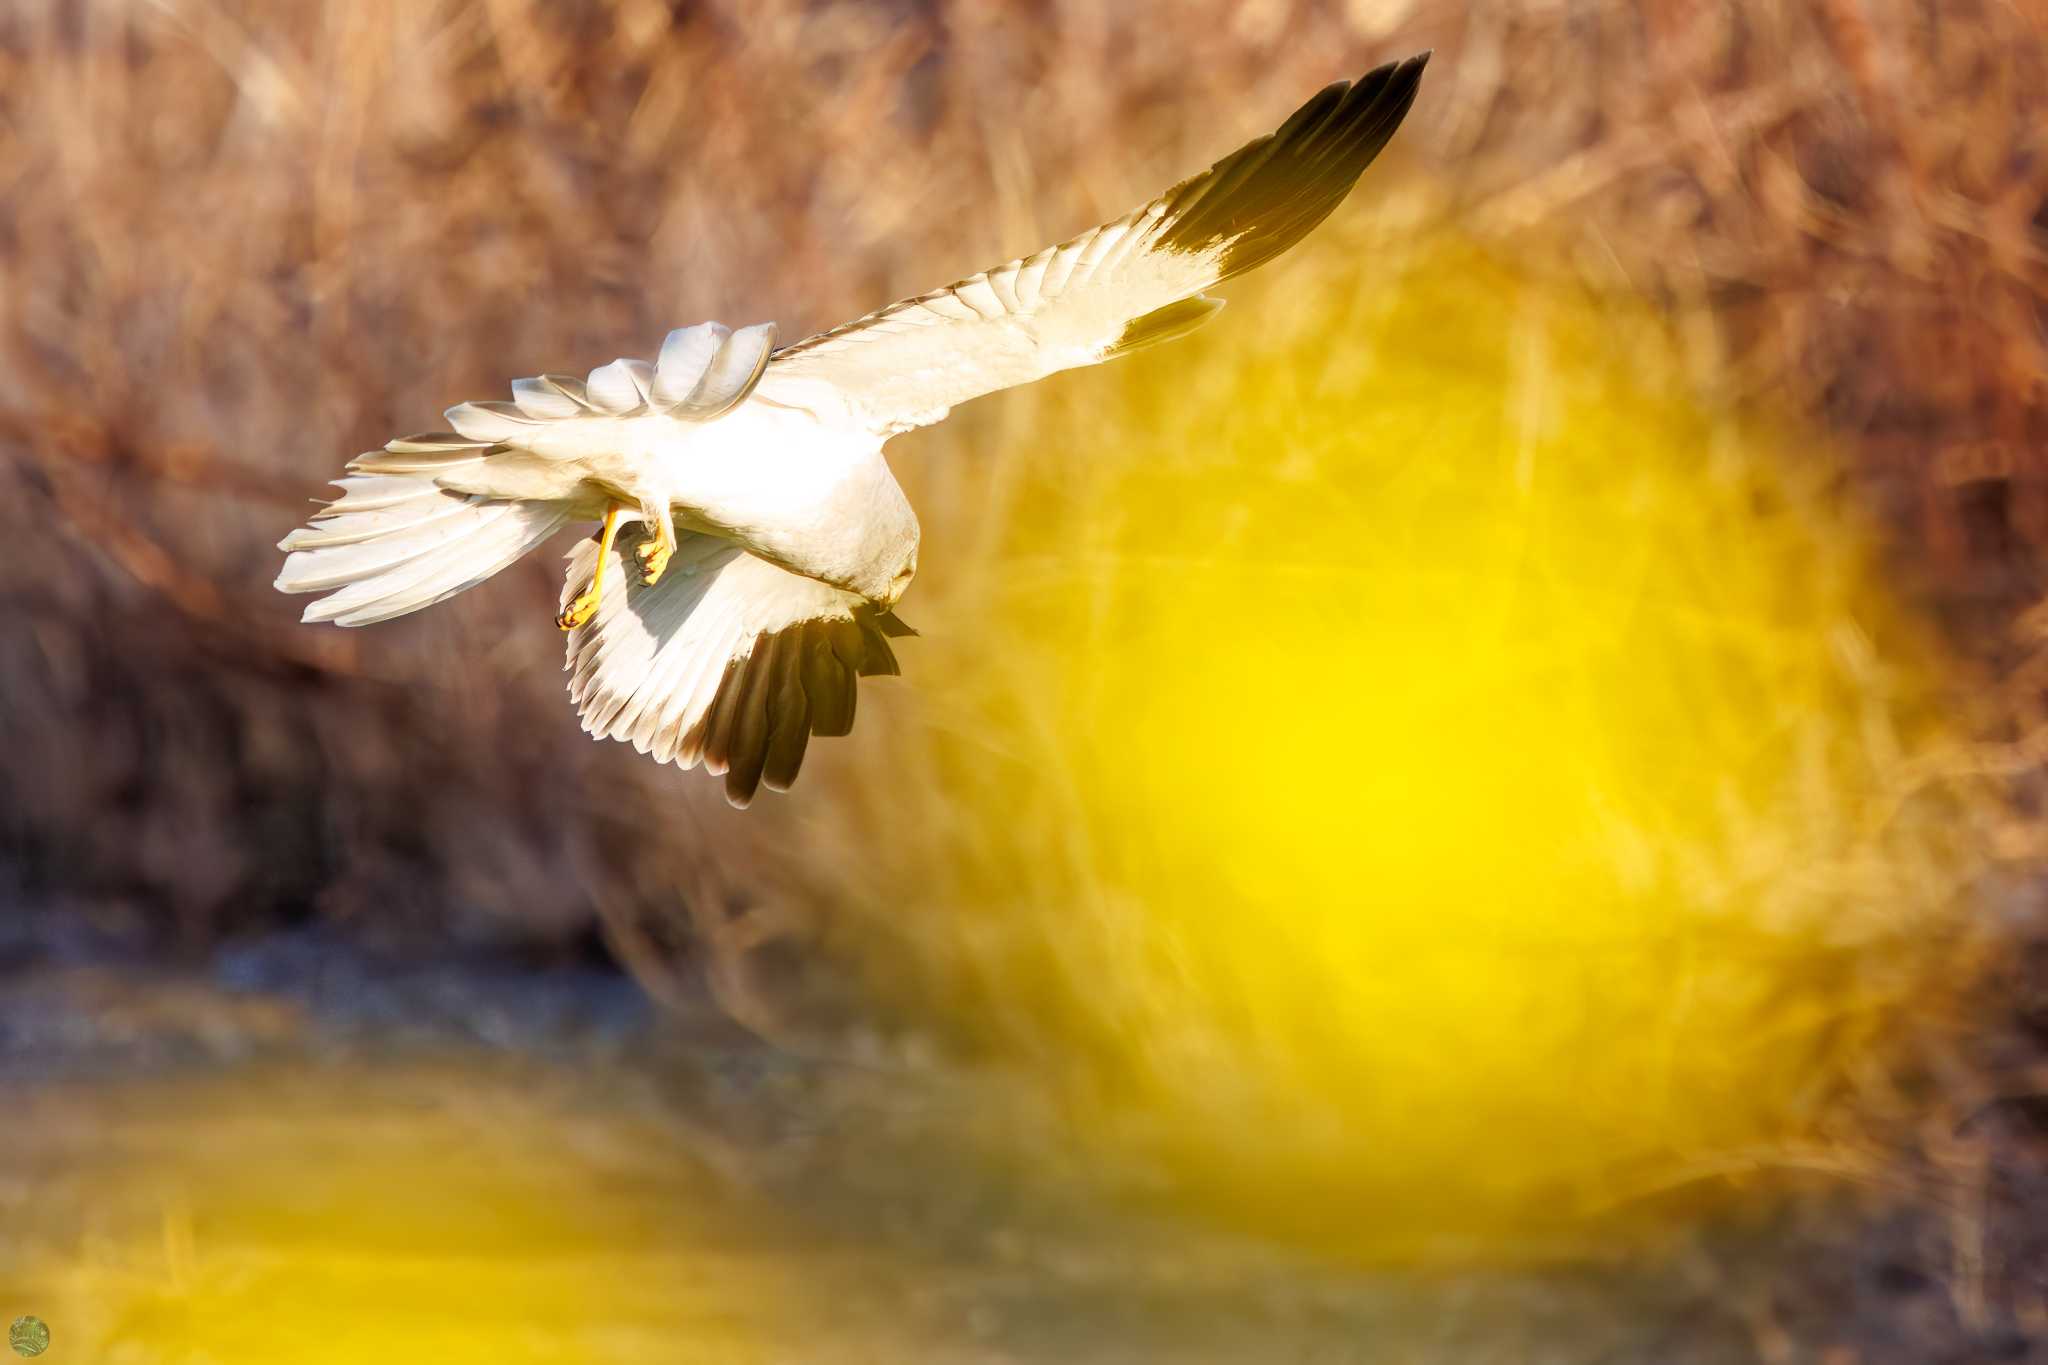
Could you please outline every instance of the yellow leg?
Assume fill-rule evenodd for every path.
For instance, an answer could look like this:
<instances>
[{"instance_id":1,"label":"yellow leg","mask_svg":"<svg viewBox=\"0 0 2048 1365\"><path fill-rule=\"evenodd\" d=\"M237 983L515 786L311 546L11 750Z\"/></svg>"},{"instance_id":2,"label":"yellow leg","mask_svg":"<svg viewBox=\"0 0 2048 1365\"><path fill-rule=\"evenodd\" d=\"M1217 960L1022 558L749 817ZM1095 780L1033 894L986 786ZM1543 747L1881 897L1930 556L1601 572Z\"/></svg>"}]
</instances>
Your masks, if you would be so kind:
<instances>
[{"instance_id":1,"label":"yellow leg","mask_svg":"<svg viewBox=\"0 0 2048 1365\"><path fill-rule=\"evenodd\" d=\"M671 559L676 547L671 524L664 518L657 521L650 529L652 534L634 548L641 562L641 576L644 584L650 586L658 583Z\"/></svg>"},{"instance_id":2,"label":"yellow leg","mask_svg":"<svg viewBox=\"0 0 2048 1365\"><path fill-rule=\"evenodd\" d=\"M600 603L605 569L609 560L621 518L627 510L622 504L612 504L604 519L596 566L590 587L576 598L556 619L561 630L568 631L584 624L594 616Z\"/></svg>"}]
</instances>

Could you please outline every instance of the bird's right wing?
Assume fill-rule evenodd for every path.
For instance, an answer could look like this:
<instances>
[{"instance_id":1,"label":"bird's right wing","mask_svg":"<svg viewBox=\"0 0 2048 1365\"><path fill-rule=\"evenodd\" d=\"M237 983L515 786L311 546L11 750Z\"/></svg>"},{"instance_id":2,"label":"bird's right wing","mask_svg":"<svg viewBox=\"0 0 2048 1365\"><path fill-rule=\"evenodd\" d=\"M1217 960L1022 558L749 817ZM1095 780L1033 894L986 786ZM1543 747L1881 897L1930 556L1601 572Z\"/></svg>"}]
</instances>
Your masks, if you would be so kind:
<instances>
[{"instance_id":1,"label":"bird's right wing","mask_svg":"<svg viewBox=\"0 0 2048 1365\"><path fill-rule=\"evenodd\" d=\"M844 736L853 727L858 677L899 672L887 635L910 633L899 621L857 596L775 566L718 537L686 533L660 582L646 587L621 545L614 543L598 611L567 636L569 690L586 732L631 743L657 760L725 775L727 800L744 808L762 785L785 791L795 779L811 736ZM586 539L570 552L563 606L589 582L597 563L598 543Z\"/></svg>"},{"instance_id":2,"label":"bird's right wing","mask_svg":"<svg viewBox=\"0 0 2048 1365\"><path fill-rule=\"evenodd\" d=\"M1222 306L1200 291L1258 266L1293 246L1337 207L1396 130L1413 102L1429 54L1425 53L1323 89L1281 127L1124 216L1033 255L886 308L775 352L763 381L761 395L809 406L805 386L826 386L867 426L890 433L940 420L952 406L977 396L1111 358L1192 331Z\"/></svg>"}]
</instances>

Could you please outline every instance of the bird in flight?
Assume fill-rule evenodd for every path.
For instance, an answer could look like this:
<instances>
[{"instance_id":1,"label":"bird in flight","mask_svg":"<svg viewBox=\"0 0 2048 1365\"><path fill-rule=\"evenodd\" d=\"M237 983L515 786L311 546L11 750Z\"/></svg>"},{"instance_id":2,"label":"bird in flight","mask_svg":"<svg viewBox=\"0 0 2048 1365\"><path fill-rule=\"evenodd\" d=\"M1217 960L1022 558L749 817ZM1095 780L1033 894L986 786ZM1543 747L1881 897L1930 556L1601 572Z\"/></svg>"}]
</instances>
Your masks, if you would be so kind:
<instances>
[{"instance_id":1,"label":"bird in flight","mask_svg":"<svg viewBox=\"0 0 2048 1365\"><path fill-rule=\"evenodd\" d=\"M403 437L349 462L338 496L278 546L288 554L275 586L286 593L323 593L302 619L358 627L433 605L490 577L573 523L598 523L598 533L571 550L558 625L566 632L569 691L588 734L627 741L654 759L724 775L727 800L745 807L760 789L788 790L812 737L850 732L858 678L899 672L889 639L913 633L893 611L917 571L919 522L881 454L891 436L939 421L964 401L1186 335L1223 306L1202 292L1289 249L1335 209L1405 118L1429 55L1424 53L1321 90L1281 126L1137 209L1066 241L776 350L773 323L732 330L712 321L670 332L654 362L620 358L580 379L554 374L514 381L511 400L461 403L444 414L453 431Z\"/></svg>"}]
</instances>

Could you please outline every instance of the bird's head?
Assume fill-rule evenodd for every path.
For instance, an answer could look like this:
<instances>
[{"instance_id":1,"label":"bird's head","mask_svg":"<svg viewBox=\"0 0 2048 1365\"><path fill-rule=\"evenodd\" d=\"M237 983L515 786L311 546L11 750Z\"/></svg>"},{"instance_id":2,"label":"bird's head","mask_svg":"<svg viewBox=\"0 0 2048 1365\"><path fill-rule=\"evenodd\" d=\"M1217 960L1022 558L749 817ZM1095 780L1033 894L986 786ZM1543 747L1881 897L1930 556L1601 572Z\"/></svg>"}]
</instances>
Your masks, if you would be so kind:
<instances>
[{"instance_id":1,"label":"bird's head","mask_svg":"<svg viewBox=\"0 0 2048 1365\"><path fill-rule=\"evenodd\" d=\"M892 578L881 600L884 606L892 607L901 599L917 573L918 558L916 544L911 544Z\"/></svg>"},{"instance_id":2,"label":"bird's head","mask_svg":"<svg viewBox=\"0 0 2048 1365\"><path fill-rule=\"evenodd\" d=\"M883 468L878 493L861 508L868 532L863 536L862 565L849 587L884 608L893 607L903 596L917 573L920 530L914 510L898 485Z\"/></svg>"}]
</instances>

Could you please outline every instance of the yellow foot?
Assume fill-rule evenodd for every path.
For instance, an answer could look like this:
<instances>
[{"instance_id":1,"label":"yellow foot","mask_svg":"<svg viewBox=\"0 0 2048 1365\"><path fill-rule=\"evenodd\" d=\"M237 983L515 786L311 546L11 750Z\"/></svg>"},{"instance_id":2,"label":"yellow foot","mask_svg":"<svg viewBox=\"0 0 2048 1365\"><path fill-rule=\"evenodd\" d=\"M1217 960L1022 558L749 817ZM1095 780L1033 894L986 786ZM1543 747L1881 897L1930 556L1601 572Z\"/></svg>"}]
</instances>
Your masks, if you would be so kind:
<instances>
[{"instance_id":1,"label":"yellow foot","mask_svg":"<svg viewBox=\"0 0 2048 1365\"><path fill-rule=\"evenodd\" d=\"M634 548L641 563L641 579L644 585L653 586L661 579L673 555L673 548L663 543L658 538L644 541Z\"/></svg>"},{"instance_id":2,"label":"yellow foot","mask_svg":"<svg viewBox=\"0 0 2048 1365\"><path fill-rule=\"evenodd\" d=\"M599 604L599 598L594 589L579 595L556 619L557 626L566 633L586 623L594 616Z\"/></svg>"}]
</instances>

